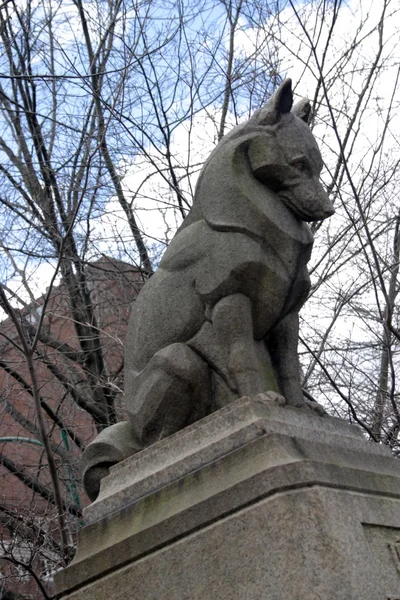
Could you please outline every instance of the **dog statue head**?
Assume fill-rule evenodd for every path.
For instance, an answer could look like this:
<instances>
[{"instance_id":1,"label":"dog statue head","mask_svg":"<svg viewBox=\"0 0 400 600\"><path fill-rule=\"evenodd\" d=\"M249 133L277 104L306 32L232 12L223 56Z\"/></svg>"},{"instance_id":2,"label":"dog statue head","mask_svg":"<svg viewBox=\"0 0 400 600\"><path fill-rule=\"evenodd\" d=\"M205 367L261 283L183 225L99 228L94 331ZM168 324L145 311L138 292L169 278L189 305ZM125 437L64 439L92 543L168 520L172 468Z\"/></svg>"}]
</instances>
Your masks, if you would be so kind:
<instances>
[{"instance_id":1,"label":"dog statue head","mask_svg":"<svg viewBox=\"0 0 400 600\"><path fill-rule=\"evenodd\" d=\"M214 229L246 231L262 237L271 219L296 234L296 222L322 220L333 214L334 209L319 180L323 163L317 144L307 124L311 110L310 102L305 98L292 108L293 98L291 79L286 79L267 103L246 122L237 126L220 141L206 162L199 178L193 207L183 227L199 219L204 219Z\"/></svg>"},{"instance_id":2,"label":"dog statue head","mask_svg":"<svg viewBox=\"0 0 400 600\"><path fill-rule=\"evenodd\" d=\"M263 107L252 116L248 123L248 130L260 131L259 136L252 137L249 147L249 160L253 174L263 183L273 190L291 211L300 219L306 221L313 221L325 219L334 213L334 209L319 180L323 164L317 144L308 126L311 109L309 99L303 99L293 107L293 98L291 80L287 78Z\"/></svg>"}]
</instances>

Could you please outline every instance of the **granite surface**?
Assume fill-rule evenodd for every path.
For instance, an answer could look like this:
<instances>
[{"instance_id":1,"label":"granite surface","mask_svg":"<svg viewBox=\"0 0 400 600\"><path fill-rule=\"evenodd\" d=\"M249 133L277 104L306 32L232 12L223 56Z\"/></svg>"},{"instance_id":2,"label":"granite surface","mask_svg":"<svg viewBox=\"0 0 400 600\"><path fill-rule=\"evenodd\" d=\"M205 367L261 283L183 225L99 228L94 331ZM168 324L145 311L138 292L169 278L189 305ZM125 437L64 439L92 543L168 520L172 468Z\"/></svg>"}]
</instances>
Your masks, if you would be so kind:
<instances>
[{"instance_id":1,"label":"granite surface","mask_svg":"<svg viewBox=\"0 0 400 600\"><path fill-rule=\"evenodd\" d=\"M244 398L119 464L103 482L99 498L85 513L88 524L81 532L76 558L69 567L56 576L59 598L74 600L96 600L131 598L147 600L217 599L248 600L398 600L400 585L400 466L385 447L366 442L358 428L336 419L318 417L311 411L280 406L277 398L260 396L254 399Z\"/></svg>"}]
</instances>

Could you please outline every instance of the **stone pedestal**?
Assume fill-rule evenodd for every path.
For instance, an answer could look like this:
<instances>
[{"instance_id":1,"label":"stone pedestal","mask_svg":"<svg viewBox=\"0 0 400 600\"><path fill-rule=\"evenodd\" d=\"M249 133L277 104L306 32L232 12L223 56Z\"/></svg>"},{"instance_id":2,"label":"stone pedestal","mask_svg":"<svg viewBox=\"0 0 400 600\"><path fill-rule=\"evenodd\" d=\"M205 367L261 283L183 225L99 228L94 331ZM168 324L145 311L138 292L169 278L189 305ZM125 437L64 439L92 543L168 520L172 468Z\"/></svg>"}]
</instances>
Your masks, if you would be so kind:
<instances>
[{"instance_id":1,"label":"stone pedestal","mask_svg":"<svg viewBox=\"0 0 400 600\"><path fill-rule=\"evenodd\" d=\"M86 525L81 531L76 558L69 567L57 575L56 582L59 598L75 600L400 600L400 464L384 447L365 441L359 429L337 419L320 417L309 411L280 406L258 399L243 398L114 467L102 484L100 496L85 512Z\"/></svg>"}]
</instances>

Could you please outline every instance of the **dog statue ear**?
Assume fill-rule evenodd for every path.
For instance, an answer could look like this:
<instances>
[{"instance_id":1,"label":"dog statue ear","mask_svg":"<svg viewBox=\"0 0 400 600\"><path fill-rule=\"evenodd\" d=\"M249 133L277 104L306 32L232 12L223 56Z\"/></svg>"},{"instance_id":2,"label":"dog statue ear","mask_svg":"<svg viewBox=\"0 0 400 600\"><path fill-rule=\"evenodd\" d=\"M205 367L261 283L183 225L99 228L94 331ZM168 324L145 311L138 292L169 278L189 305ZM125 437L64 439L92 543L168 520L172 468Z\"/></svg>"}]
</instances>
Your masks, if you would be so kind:
<instances>
[{"instance_id":1,"label":"dog statue ear","mask_svg":"<svg viewBox=\"0 0 400 600\"><path fill-rule=\"evenodd\" d=\"M303 98L293 107L291 112L296 116L301 119L307 124L309 124L311 113L311 106L310 102L308 98Z\"/></svg>"},{"instance_id":2,"label":"dog statue ear","mask_svg":"<svg viewBox=\"0 0 400 600\"><path fill-rule=\"evenodd\" d=\"M260 125L273 125L277 123L282 115L290 112L293 104L292 82L291 79L286 79L279 87L264 106L260 110L257 116L257 120Z\"/></svg>"}]
</instances>

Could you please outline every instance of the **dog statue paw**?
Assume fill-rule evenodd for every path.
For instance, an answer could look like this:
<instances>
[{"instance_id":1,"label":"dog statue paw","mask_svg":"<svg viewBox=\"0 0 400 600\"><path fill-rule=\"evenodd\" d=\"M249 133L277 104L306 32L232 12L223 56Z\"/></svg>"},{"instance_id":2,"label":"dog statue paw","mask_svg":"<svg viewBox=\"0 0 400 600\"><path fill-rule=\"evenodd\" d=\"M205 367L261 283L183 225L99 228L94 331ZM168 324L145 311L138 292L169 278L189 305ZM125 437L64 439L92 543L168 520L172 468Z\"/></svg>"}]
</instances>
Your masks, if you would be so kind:
<instances>
[{"instance_id":1,"label":"dog statue paw","mask_svg":"<svg viewBox=\"0 0 400 600\"><path fill-rule=\"evenodd\" d=\"M260 401L264 403L275 404L281 407L287 406L286 405L286 399L280 394L274 391L265 391L267 392L260 393L256 395L254 399Z\"/></svg>"},{"instance_id":2,"label":"dog statue paw","mask_svg":"<svg viewBox=\"0 0 400 600\"><path fill-rule=\"evenodd\" d=\"M307 408L311 410L317 414L319 416L323 417L328 416L328 414L324 407L322 405L315 401L305 400L304 402Z\"/></svg>"}]
</instances>

